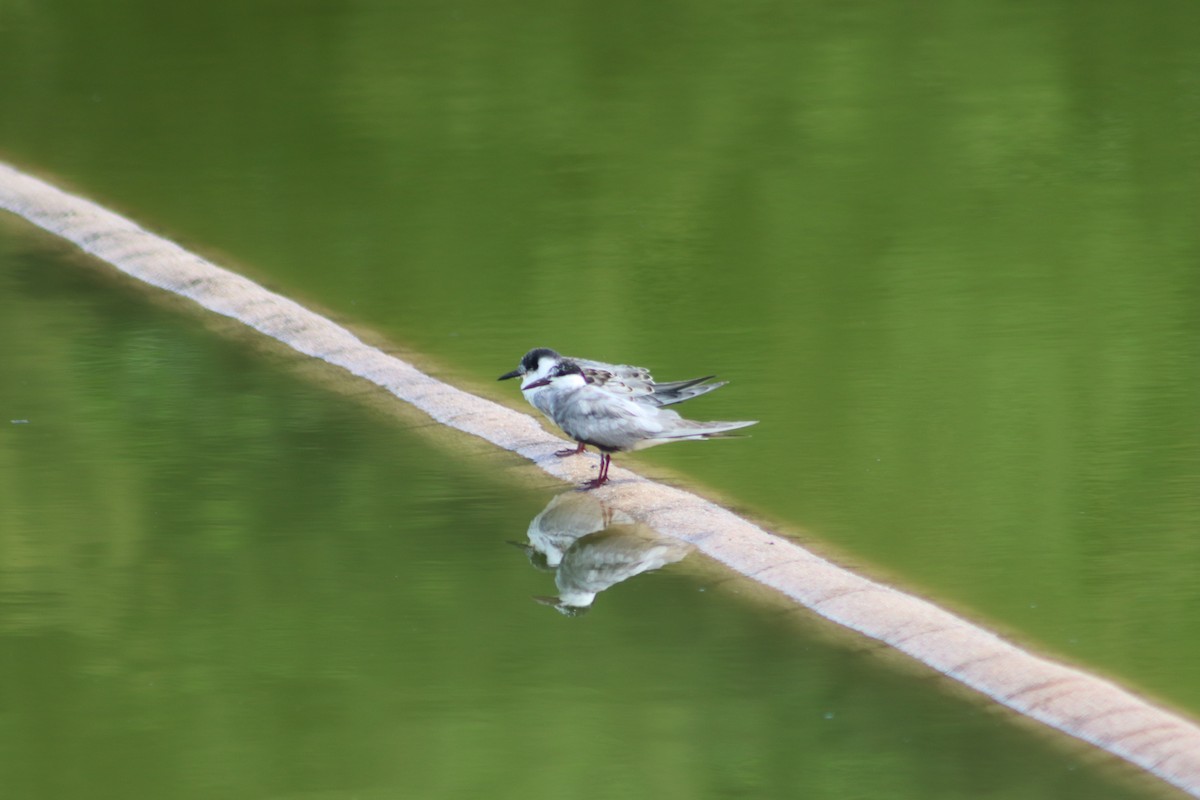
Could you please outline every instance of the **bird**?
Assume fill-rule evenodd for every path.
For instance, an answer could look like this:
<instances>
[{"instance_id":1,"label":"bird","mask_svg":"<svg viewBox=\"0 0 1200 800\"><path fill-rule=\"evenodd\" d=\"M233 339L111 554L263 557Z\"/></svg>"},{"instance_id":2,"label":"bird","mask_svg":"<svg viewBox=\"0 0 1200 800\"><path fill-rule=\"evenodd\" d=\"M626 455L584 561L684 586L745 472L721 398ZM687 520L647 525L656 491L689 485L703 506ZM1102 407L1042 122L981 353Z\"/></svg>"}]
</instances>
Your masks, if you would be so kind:
<instances>
[{"instance_id":1,"label":"bird","mask_svg":"<svg viewBox=\"0 0 1200 800\"><path fill-rule=\"evenodd\" d=\"M569 491L554 497L542 511L530 522L527 532L528 542L509 542L524 551L532 566L539 569L552 570L558 567L564 555L576 541L590 534L604 530L614 525L631 525L635 522L626 512L603 504L593 496Z\"/></svg>"},{"instance_id":2,"label":"bird","mask_svg":"<svg viewBox=\"0 0 1200 800\"><path fill-rule=\"evenodd\" d=\"M592 445L602 452L598 477L583 488L595 489L607 482L612 453L638 450L675 441L717 438L731 431L754 425L758 421L716 421L702 422L685 419L673 410L639 400L632 396L617 394L594 382L576 361L561 358L546 374L523 385L522 392L545 387L544 403L553 422L580 445Z\"/></svg>"},{"instance_id":3,"label":"bird","mask_svg":"<svg viewBox=\"0 0 1200 800\"><path fill-rule=\"evenodd\" d=\"M578 539L565 551L555 572L555 584L559 592L558 596L534 596L534 601L553 607L565 616L574 617L587 612L593 604L598 594L619 583L641 574L680 561L693 550L693 546L681 540L663 536L641 525L614 525L604 530L586 535Z\"/></svg>"},{"instance_id":4,"label":"bird","mask_svg":"<svg viewBox=\"0 0 1200 800\"><path fill-rule=\"evenodd\" d=\"M550 420L554 421L551 405L555 394L546 392L544 385L531 388L529 385L544 377L562 361L571 361L579 365L591 383L616 395L630 398L637 402L659 407L682 402L704 394L726 385L725 381L712 382L712 375L690 380L660 383L655 382L649 370L643 367L603 362L564 356L549 348L539 347L531 350L524 355L517 369L500 376L498 380L532 376L532 380L521 388L526 400ZM555 456L564 457L579 454L585 451L585 444L581 442L577 448L557 451Z\"/></svg>"}]
</instances>

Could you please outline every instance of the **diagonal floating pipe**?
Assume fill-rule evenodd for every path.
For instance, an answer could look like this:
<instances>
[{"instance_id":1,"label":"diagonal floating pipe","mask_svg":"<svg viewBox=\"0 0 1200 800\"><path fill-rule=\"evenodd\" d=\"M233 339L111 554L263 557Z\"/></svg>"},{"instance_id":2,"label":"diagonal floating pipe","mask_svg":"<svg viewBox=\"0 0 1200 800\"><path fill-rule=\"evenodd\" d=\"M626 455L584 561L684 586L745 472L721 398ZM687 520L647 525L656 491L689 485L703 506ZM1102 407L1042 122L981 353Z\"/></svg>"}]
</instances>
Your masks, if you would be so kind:
<instances>
[{"instance_id":1,"label":"diagonal floating pipe","mask_svg":"<svg viewBox=\"0 0 1200 800\"><path fill-rule=\"evenodd\" d=\"M885 643L1014 710L1129 761L1194 796L1200 798L1200 725L1156 706L1109 681L1030 653L931 603L852 573L691 493L648 480L624 469L614 470L615 484L597 490L602 498L658 531L683 539L734 570L780 592L827 619ZM68 241L129 275L240 322L301 352L342 368L381 387L445 425L476 436L530 460L555 477L579 482L587 467L551 455L563 442L545 432L533 418L442 383L403 361L366 344L336 323L139 227L130 220L0 163L0 206Z\"/></svg>"}]
</instances>

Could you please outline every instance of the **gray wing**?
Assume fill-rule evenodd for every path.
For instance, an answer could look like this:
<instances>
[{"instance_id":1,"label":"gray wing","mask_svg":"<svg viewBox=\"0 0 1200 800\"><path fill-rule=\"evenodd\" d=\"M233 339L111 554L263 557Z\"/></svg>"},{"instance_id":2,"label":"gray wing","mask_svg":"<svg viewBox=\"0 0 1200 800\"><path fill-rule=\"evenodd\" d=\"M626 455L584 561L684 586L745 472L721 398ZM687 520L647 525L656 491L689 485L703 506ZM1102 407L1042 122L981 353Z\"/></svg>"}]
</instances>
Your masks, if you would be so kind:
<instances>
[{"instance_id":1,"label":"gray wing","mask_svg":"<svg viewBox=\"0 0 1200 800\"><path fill-rule=\"evenodd\" d=\"M591 384L619 396L635 398L650 398L654 392L654 383L651 373L645 368L628 365L617 365L585 359L570 359L578 363Z\"/></svg>"},{"instance_id":2,"label":"gray wing","mask_svg":"<svg viewBox=\"0 0 1200 800\"><path fill-rule=\"evenodd\" d=\"M653 401L660 405L670 405L694 398L727 385L727 381L720 381L709 383L715 376L710 375L703 378L654 385Z\"/></svg>"},{"instance_id":3,"label":"gray wing","mask_svg":"<svg viewBox=\"0 0 1200 800\"><path fill-rule=\"evenodd\" d=\"M569 358L584 368L585 374L589 370L594 370L600 373L606 373L618 379L638 381L653 384L653 379L650 371L643 367L629 365L613 364L586 359Z\"/></svg>"},{"instance_id":4,"label":"gray wing","mask_svg":"<svg viewBox=\"0 0 1200 800\"><path fill-rule=\"evenodd\" d=\"M571 359L580 365L592 385L616 395L656 406L670 405L688 400L724 386L726 382L705 383L716 377L711 375L696 379L663 383L659 384L654 381L651 373L647 368L630 365L616 365L585 359Z\"/></svg>"},{"instance_id":5,"label":"gray wing","mask_svg":"<svg viewBox=\"0 0 1200 800\"><path fill-rule=\"evenodd\" d=\"M668 421L680 419L677 413L613 394L590 383L562 399L557 409L556 421L567 434L578 441L590 442L598 446L620 450L630 449L639 443L662 433Z\"/></svg>"}]
</instances>

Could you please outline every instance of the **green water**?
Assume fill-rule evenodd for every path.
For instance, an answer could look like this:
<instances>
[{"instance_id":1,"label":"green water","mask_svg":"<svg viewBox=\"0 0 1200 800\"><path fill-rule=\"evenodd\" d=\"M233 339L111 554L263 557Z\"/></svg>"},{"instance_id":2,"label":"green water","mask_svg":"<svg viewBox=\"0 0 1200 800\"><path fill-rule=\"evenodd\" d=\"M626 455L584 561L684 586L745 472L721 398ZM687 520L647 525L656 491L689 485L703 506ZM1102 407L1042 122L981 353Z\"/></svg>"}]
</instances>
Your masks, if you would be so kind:
<instances>
[{"instance_id":1,"label":"green water","mask_svg":"<svg viewBox=\"0 0 1200 800\"><path fill-rule=\"evenodd\" d=\"M0 13L0 155L68 184L275 288L431 357L435 373L518 405L513 386L493 382L531 346L650 365L665 379L717 372L732 385L684 409L696 417L762 419L750 440L669 447L620 460L652 475L668 467L844 561L935 598L1014 637L1200 715L1200 537L1200 220L1199 11L1193 3L860 3L525 4L8 2ZM5 762L65 782L71 773L47 766L94 751L83 785L132 766L95 748L120 745L101 721L130 718L162 753L135 772L156 793L226 775L221 792L252 796L402 784L410 794L470 793L470 784L436 784L435 774L542 792L565 781L602 795L614 771L655 793L878 796L911 777L911 795L1120 796L1116 787L1083 787L1046 742L839 653L810 666L807 641L738 605L715 621L694 606L686 563L613 589L584 620L567 621L526 599L554 589L508 545L550 497L514 497L501 455L437 453L362 404L290 376L281 356L224 343L189 316L149 310L63 254L8 225L2 318L10 343L3 391L25 393L0 451L5 564L18 564L19 626L68 632L7 664L37 680L69 682L75 707L0 716L8 741L59 743ZM568 671L528 641L546 626L566 637L612 625L583 648L591 656L621 643L611 684L698 668L697 637L719 651L710 675L678 690L656 683L623 707L591 687L598 666L585 654ZM821 705L769 699L779 684L817 698L831 680L876 720L824 719ZM458 667L488 676L460 695L527 721L522 735L448 706ZM385 593L361 576L389 566L380 548L425 567ZM410 592L454 605L401 638ZM499 710L505 679L571 675ZM161 704L143 677L163 671L191 689ZM430 658L423 677L391 672L398 650ZM401 680L427 715L404 734ZM321 765L327 752L330 779L300 774L297 789L268 779ZM632 726L640 731L636 756L611 766ZM607 733L566 730L580 717L608 719ZM741 698L727 688L751 678L762 694ZM578 692L591 710L558 708ZM77 795L70 785L45 787L45 796Z\"/></svg>"},{"instance_id":2,"label":"green water","mask_svg":"<svg viewBox=\"0 0 1200 800\"><path fill-rule=\"evenodd\" d=\"M458 459L418 437L419 430L296 376L297 356L252 352L205 329L196 318L152 305L141 291L116 285L66 248L5 226L0 253L0 322L6 341L24 343L8 357L0 407L0 775L11 798L246 797L562 797L566 785L572 797L904 797L1133 798L1158 787L1085 751L1026 728L908 667L878 658L874 647L750 598L720 571L687 560L604 591L586 616L566 618L530 598L555 593L554 581L510 545L560 489L516 490L503 477L511 459L489 452Z\"/></svg>"}]
</instances>

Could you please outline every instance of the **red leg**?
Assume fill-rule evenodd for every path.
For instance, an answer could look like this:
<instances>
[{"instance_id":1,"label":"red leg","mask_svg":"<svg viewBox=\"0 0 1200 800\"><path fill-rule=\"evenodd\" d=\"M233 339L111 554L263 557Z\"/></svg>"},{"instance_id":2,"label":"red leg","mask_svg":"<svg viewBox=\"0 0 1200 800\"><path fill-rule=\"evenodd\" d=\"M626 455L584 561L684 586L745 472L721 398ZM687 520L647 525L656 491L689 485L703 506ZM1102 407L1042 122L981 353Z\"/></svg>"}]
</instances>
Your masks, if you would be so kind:
<instances>
[{"instance_id":1,"label":"red leg","mask_svg":"<svg viewBox=\"0 0 1200 800\"><path fill-rule=\"evenodd\" d=\"M585 451L585 445L581 441L576 449L564 449L556 451L554 455L561 458L584 453Z\"/></svg>"},{"instance_id":2,"label":"red leg","mask_svg":"<svg viewBox=\"0 0 1200 800\"><path fill-rule=\"evenodd\" d=\"M584 484L584 489L595 489L607 482L608 478L608 471L611 460L611 455L604 452L601 456L601 460L599 474L597 478Z\"/></svg>"}]
</instances>

